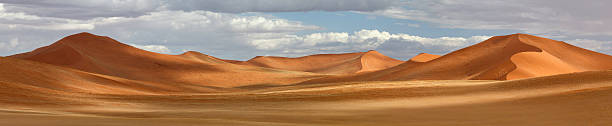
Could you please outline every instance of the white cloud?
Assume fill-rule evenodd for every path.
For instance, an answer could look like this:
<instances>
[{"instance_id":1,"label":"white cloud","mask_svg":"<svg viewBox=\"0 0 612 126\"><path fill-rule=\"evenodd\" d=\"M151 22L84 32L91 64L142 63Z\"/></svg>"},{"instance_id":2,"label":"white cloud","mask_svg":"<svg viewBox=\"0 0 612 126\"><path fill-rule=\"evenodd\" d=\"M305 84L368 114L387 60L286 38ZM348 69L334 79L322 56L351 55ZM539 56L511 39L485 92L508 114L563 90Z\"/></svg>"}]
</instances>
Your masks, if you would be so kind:
<instances>
[{"instance_id":1,"label":"white cloud","mask_svg":"<svg viewBox=\"0 0 612 126\"><path fill-rule=\"evenodd\" d=\"M612 41L590 40L592 39L574 39L576 40L572 40L566 41L566 42L573 45L587 49L595 51L609 54L612 53Z\"/></svg>"},{"instance_id":2,"label":"white cloud","mask_svg":"<svg viewBox=\"0 0 612 126\"><path fill-rule=\"evenodd\" d=\"M250 44L259 49L267 50L282 49L290 48L288 46L305 48L332 43L356 45L360 49L373 49L385 42L391 40L395 40L407 42L416 42L425 45L461 46L464 46L470 42L482 41L491 37L489 36L473 36L468 38L458 37L451 37L429 38L400 33L396 34L392 34L388 32L376 30L369 30L363 29L350 34L345 32L341 33L334 32L322 33L314 33L300 36L296 35L276 34L259 34L250 36Z\"/></svg>"},{"instance_id":3,"label":"white cloud","mask_svg":"<svg viewBox=\"0 0 612 126\"><path fill-rule=\"evenodd\" d=\"M391 54L395 57L399 57L403 58L427 51L423 50L413 50L417 48L432 49L434 53L444 53L472 44L483 41L491 37L489 36L474 36L466 38L460 37L446 37L432 38L416 36L401 33L393 34L388 32L376 30L370 30L362 29L351 34L343 32L341 33L335 32L319 33L315 33L303 35L279 34L262 34L252 35L248 37L250 39L249 44L260 50L275 51L286 56L298 56L306 54L321 53L330 53L349 52L369 50L377 50L389 53L397 51L398 52L406 52L402 50L410 50L412 51L405 54ZM384 46L387 45L397 45L393 47ZM403 46L400 48L396 48L399 46ZM422 51L420 52L413 52L415 51Z\"/></svg>"},{"instance_id":4,"label":"white cloud","mask_svg":"<svg viewBox=\"0 0 612 126\"><path fill-rule=\"evenodd\" d=\"M94 25L86 22L77 20L67 19L48 17L40 17L35 15L31 15L20 12L9 12L4 8L4 4L0 2L0 26L9 29L23 29L21 28L29 29L52 30L89 30L94 28Z\"/></svg>"},{"instance_id":5,"label":"white cloud","mask_svg":"<svg viewBox=\"0 0 612 126\"><path fill-rule=\"evenodd\" d=\"M232 30L240 32L259 32L282 31L291 31L306 30L310 30L319 29L319 27L315 26L305 26L298 22L293 22L283 19L271 19L263 17L255 16L248 16L250 17L245 17L233 18L228 22L228 26L230 26Z\"/></svg>"},{"instance_id":6,"label":"white cloud","mask_svg":"<svg viewBox=\"0 0 612 126\"><path fill-rule=\"evenodd\" d=\"M159 53L168 54L172 53L169 48L163 45L142 45L132 44L128 44L137 48L139 48L145 50Z\"/></svg>"},{"instance_id":7,"label":"white cloud","mask_svg":"<svg viewBox=\"0 0 612 126\"><path fill-rule=\"evenodd\" d=\"M12 50L14 49L20 44L19 39L20 38L14 38L12 39L7 42L0 42L0 49L7 50Z\"/></svg>"},{"instance_id":8,"label":"white cloud","mask_svg":"<svg viewBox=\"0 0 612 126\"><path fill-rule=\"evenodd\" d=\"M434 23L446 28L481 29L506 29L519 30L538 35L549 37L569 37L599 35L603 35L612 36L612 17L606 12L611 12L612 8L605 6L612 4L612 1L602 0L588 1L560 0L552 2L548 1L518 0L509 1L501 0L456 0L452 1L444 0L414 0L402 2L401 6L396 6L383 10L379 10L368 14L381 15L401 19L417 20Z\"/></svg>"}]
</instances>

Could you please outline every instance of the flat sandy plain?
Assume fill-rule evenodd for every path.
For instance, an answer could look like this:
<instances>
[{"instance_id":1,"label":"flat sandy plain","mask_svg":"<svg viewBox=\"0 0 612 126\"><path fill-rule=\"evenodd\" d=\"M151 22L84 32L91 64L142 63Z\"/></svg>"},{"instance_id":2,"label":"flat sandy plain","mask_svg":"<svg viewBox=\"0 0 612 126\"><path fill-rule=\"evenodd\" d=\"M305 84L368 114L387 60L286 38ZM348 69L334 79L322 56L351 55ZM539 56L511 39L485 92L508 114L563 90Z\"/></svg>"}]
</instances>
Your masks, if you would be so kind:
<instances>
[{"instance_id":1,"label":"flat sandy plain","mask_svg":"<svg viewBox=\"0 0 612 126\"><path fill-rule=\"evenodd\" d=\"M452 80L428 81L400 81L360 82L298 85L261 89L237 93L224 93L165 95L111 95L65 94L59 96L63 101L45 101L46 103L30 103L21 100L22 105L4 105L0 113L0 125L55 125L59 126L80 125L112 126L117 125L177 126L186 125L314 125L450 125L570 125L612 125L612 71L599 71L568 74L536 78L508 81ZM2 97L4 103L13 99ZM65 102L74 100L80 102Z\"/></svg>"}]
</instances>

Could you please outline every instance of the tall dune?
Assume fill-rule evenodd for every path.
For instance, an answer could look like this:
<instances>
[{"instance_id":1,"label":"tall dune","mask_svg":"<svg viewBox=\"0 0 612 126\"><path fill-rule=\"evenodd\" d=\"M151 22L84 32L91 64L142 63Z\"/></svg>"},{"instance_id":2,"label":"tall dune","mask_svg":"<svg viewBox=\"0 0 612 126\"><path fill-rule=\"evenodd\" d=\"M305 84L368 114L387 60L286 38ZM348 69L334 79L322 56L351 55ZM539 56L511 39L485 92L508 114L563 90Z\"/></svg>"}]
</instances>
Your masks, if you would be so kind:
<instances>
[{"instance_id":1,"label":"tall dune","mask_svg":"<svg viewBox=\"0 0 612 126\"><path fill-rule=\"evenodd\" d=\"M349 74L380 70L383 69L395 66L402 63L402 61L388 57L376 51L372 50L365 52L337 54L322 54L293 58L270 56L259 56L244 62L236 63L239 64L257 66L278 69L309 72L327 74Z\"/></svg>"}]
</instances>

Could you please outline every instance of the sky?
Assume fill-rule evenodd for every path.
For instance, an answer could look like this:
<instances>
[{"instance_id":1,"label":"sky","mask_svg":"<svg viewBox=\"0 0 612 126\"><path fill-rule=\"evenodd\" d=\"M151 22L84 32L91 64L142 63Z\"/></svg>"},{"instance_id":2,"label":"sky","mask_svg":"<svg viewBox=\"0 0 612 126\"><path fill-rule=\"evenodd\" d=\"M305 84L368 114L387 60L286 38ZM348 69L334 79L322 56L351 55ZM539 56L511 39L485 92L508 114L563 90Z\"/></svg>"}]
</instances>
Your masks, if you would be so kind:
<instances>
[{"instance_id":1,"label":"sky","mask_svg":"<svg viewBox=\"0 0 612 126\"><path fill-rule=\"evenodd\" d=\"M197 51L217 57L228 59L247 60L256 56L281 56L294 57L324 53L342 53L375 50L397 59L406 60L419 53L444 54L485 40L493 36L525 33L567 42L574 45L606 54L612 54L612 9L605 5L612 5L612 1L604 0L579 1L573 0L400 0L0 0L0 57L30 51L37 48L48 45L68 35L84 32L110 37L138 48L165 54L180 54L187 51Z\"/></svg>"}]
</instances>

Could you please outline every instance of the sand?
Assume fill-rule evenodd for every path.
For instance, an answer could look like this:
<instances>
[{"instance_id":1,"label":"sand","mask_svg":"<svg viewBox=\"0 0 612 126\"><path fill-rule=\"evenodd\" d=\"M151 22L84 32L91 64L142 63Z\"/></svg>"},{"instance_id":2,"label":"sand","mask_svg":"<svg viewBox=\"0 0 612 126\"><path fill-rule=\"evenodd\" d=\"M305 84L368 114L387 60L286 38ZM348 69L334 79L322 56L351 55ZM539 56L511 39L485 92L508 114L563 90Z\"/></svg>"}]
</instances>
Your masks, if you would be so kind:
<instances>
[{"instance_id":1,"label":"sand","mask_svg":"<svg viewBox=\"0 0 612 126\"><path fill-rule=\"evenodd\" d=\"M477 81L471 80L413 81L388 81L339 83L285 86L237 93L222 93L190 95L97 95L82 96L79 98L106 103L105 105L18 105L3 105L4 110L0 114L0 125L119 125L212 125L450 125L561 125L606 125L612 123L609 119L612 115L612 103L609 99L612 95L612 70L569 74L512 81ZM52 103L57 101L45 100Z\"/></svg>"}]
</instances>

